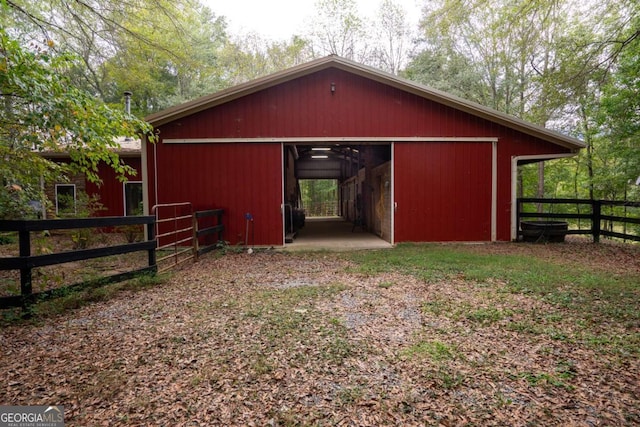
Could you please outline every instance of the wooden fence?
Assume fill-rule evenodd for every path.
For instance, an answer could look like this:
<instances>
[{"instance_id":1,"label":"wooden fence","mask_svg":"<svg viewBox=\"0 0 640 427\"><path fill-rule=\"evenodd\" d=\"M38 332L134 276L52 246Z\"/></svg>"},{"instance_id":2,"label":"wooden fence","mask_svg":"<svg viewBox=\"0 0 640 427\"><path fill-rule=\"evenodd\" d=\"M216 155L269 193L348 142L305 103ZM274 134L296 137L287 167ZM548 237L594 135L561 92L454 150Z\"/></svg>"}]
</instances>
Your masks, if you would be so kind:
<instances>
[{"instance_id":1,"label":"wooden fence","mask_svg":"<svg viewBox=\"0 0 640 427\"><path fill-rule=\"evenodd\" d=\"M194 250L196 261L199 256L218 248L220 243L223 242L223 236L224 226L222 221L222 217L224 212L222 209L212 209L214 210L199 211L195 212L193 217L194 225ZM202 224L211 218L216 218L209 224ZM216 236L215 239L211 239L211 236Z\"/></svg>"},{"instance_id":2,"label":"wooden fence","mask_svg":"<svg viewBox=\"0 0 640 427\"><path fill-rule=\"evenodd\" d=\"M0 298L0 308L24 306L38 299L46 299L58 296L68 291L127 280L141 274L156 271L156 244L154 226L148 227L147 241L98 248L84 249L41 255L31 255L31 232L53 230L92 228L103 228L123 226L153 224L156 218L152 216L131 216L123 217L83 218L46 220L6 220L0 221L0 231L18 232L19 244L19 257L0 257L0 270L20 270L20 295L12 296L7 296ZM146 267L93 280L37 293L32 292L32 272L34 268L135 252L148 251L148 266Z\"/></svg>"},{"instance_id":3,"label":"wooden fence","mask_svg":"<svg viewBox=\"0 0 640 427\"><path fill-rule=\"evenodd\" d=\"M625 240L640 241L640 202L594 200L584 199L558 199L536 198L517 198L517 224L521 224L522 219L557 220L567 221L570 225L567 234L574 234L591 235L595 244L599 242L601 236L613 237ZM518 236L522 236L522 231L519 227Z\"/></svg>"},{"instance_id":4,"label":"wooden fence","mask_svg":"<svg viewBox=\"0 0 640 427\"><path fill-rule=\"evenodd\" d=\"M37 300L43 300L57 297L74 290L79 290L127 280L146 273L156 273L158 269L158 254L164 250L159 246L156 234L157 219L155 215L143 216L84 218L45 220L0 220L0 232L17 232L19 240L19 257L0 257L0 271L20 270L20 295L0 296L0 309L12 307L24 307ZM34 268L129 253L146 251L148 255L148 266L92 280L34 293L32 286L32 273ZM31 255L31 232L91 228L107 228L133 225L147 225L147 241L96 248L83 249L40 255ZM192 212L187 218L192 226L189 230L190 238L183 240L180 235L185 231L180 228L177 233L167 232L165 237L174 235L180 237L169 245L179 247L181 252L184 246L193 252L193 259L197 260L198 256L217 248L222 240L224 228L222 221L223 209ZM164 270L179 264L174 263ZM206 220L215 217L214 221ZM217 236L215 242L212 236ZM202 224L207 222L214 224Z\"/></svg>"}]
</instances>

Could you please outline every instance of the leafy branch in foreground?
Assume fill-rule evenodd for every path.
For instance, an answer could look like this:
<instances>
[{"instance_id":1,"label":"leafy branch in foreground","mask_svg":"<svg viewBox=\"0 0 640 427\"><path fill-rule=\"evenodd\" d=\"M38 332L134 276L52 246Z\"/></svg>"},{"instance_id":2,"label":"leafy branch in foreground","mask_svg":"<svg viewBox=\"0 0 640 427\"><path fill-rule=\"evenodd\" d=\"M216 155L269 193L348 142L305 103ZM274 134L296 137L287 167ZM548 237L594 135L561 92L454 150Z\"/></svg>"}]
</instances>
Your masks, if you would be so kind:
<instances>
[{"instance_id":1,"label":"leafy branch in foreground","mask_svg":"<svg viewBox=\"0 0 640 427\"><path fill-rule=\"evenodd\" d=\"M42 45L31 44L28 50L4 30L0 28L0 100L2 107L0 111L0 174L3 178L1 193L19 188L37 193L41 177L46 180L57 179L65 172L84 173L90 182L99 182L98 165L102 162L115 170L118 176L123 178L134 171L121 162L114 149L118 147L116 137L145 135L152 141L156 141L150 125L125 113L111 108L90 94L71 85L67 77L67 72L75 63L76 59L70 55L52 53L53 42L47 41ZM42 152L68 152L72 162L66 167L42 158Z\"/></svg>"}]
</instances>

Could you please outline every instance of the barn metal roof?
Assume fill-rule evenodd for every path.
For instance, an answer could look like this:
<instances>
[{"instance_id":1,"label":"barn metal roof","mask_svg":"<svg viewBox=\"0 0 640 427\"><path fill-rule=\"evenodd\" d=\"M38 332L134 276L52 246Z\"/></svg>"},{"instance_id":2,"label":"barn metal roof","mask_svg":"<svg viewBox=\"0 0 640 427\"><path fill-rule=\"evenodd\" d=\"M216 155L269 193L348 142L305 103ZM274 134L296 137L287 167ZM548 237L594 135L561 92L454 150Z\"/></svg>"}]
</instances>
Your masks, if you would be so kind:
<instances>
[{"instance_id":1,"label":"barn metal roof","mask_svg":"<svg viewBox=\"0 0 640 427\"><path fill-rule=\"evenodd\" d=\"M147 116L146 121L156 127L233 100L286 82L307 75L329 68L340 69L416 95L524 133L573 150L577 150L586 146L582 141L555 131L542 127L465 99L447 93L335 55L330 55L223 90L164 110Z\"/></svg>"}]
</instances>

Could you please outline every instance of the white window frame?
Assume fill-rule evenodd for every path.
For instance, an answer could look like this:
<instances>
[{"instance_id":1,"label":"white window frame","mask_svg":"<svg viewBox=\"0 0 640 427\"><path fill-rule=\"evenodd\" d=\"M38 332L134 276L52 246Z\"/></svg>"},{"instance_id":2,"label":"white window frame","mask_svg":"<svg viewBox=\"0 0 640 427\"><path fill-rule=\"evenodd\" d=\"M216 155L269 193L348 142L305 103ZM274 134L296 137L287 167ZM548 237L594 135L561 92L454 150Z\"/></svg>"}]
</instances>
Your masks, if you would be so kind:
<instances>
[{"instance_id":1,"label":"white window frame","mask_svg":"<svg viewBox=\"0 0 640 427\"><path fill-rule=\"evenodd\" d=\"M125 181L127 182L123 182L123 216L128 216L127 213L127 195L126 188L127 184L140 184L142 190L144 191L143 182L144 181ZM141 201L142 203L144 200L144 195Z\"/></svg>"},{"instance_id":2,"label":"white window frame","mask_svg":"<svg viewBox=\"0 0 640 427\"><path fill-rule=\"evenodd\" d=\"M56 215L60 214L59 213L59 208L58 189L62 187L72 187L73 189L73 211L75 215L77 212L77 193L76 184L55 184L55 197Z\"/></svg>"}]
</instances>

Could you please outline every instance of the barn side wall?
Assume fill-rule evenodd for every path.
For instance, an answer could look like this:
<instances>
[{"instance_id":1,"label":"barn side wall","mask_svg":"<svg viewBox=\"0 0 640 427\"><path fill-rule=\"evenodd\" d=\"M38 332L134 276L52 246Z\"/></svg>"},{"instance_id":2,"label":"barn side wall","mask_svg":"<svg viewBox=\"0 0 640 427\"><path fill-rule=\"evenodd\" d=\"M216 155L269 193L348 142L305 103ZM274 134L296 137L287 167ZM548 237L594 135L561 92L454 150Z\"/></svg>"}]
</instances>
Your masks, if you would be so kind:
<instances>
[{"instance_id":1,"label":"barn side wall","mask_svg":"<svg viewBox=\"0 0 640 427\"><path fill-rule=\"evenodd\" d=\"M100 185L89 182L86 182L86 193L90 196L95 194L99 196L99 202L104 206L104 210L95 213L100 216L124 216L124 189L123 182L119 180L116 173L112 168L105 164L101 163L98 170L98 174L102 181ZM141 166L141 157L121 157L121 161L125 164L131 167L136 171L136 175L127 175L128 181L142 181Z\"/></svg>"},{"instance_id":2,"label":"barn side wall","mask_svg":"<svg viewBox=\"0 0 640 427\"><path fill-rule=\"evenodd\" d=\"M102 181L100 185L87 181L84 174L75 174L69 177L69 181L65 182L56 182L45 184L45 194L52 205L47 214L48 219L55 217L55 184L74 184L76 187L76 195L83 192L90 196L96 195L99 197L98 201L102 204L104 209L95 213L96 216L120 216L124 215L124 191L123 184L117 177L115 170L103 163L98 164L98 175ZM127 179L131 181L142 181L141 168L141 158L138 156L129 157L121 156L120 158L123 163L131 167L136 171L136 175L127 175ZM56 162L66 163L70 162L67 157L62 159L55 159Z\"/></svg>"}]
</instances>

